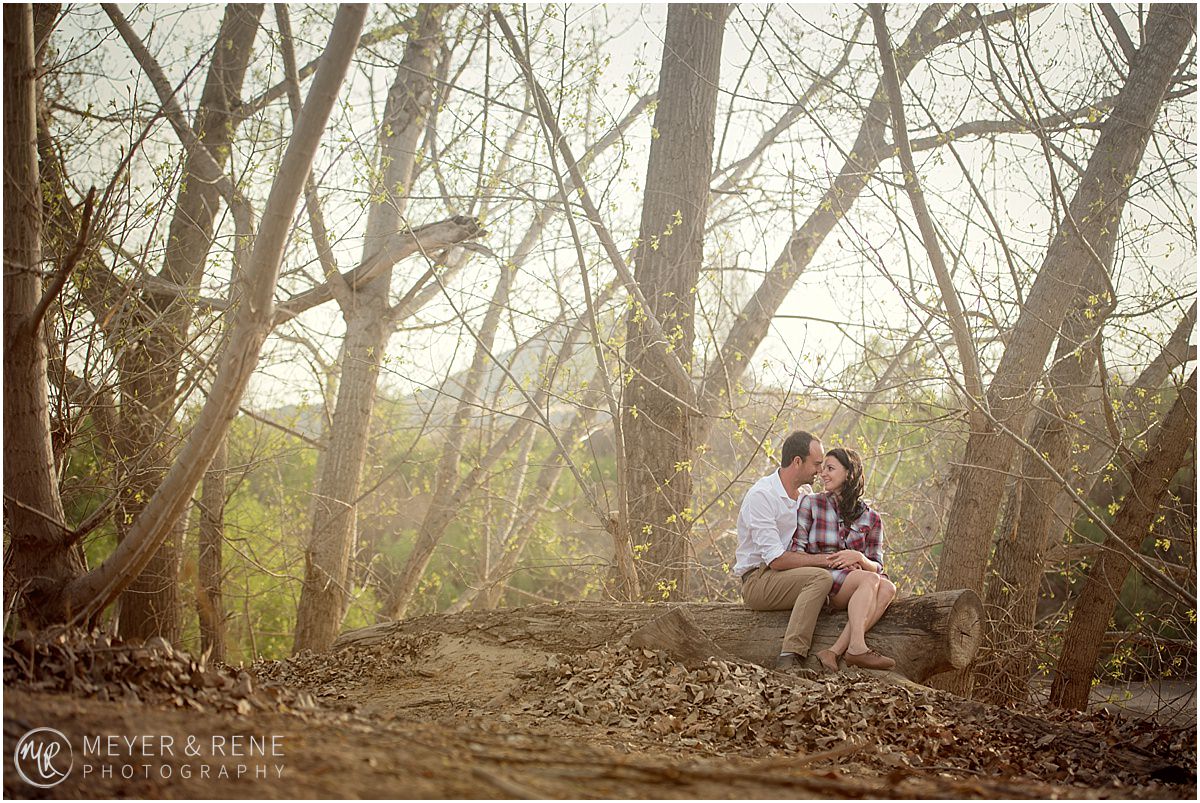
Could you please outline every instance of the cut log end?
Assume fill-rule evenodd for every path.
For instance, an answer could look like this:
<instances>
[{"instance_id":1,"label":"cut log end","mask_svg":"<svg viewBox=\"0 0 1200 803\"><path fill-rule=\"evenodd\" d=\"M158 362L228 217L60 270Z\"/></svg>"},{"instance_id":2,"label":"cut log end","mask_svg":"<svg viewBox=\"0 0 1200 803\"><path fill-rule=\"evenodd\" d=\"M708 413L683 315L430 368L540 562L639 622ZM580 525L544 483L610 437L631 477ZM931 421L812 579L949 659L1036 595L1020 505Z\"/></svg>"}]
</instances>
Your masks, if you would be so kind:
<instances>
[{"instance_id":1,"label":"cut log end","mask_svg":"<svg viewBox=\"0 0 1200 803\"><path fill-rule=\"evenodd\" d=\"M955 601L948 616L946 625L947 633L949 663L956 669L963 669L971 663L981 646L983 634L983 612L982 601L974 591L964 589Z\"/></svg>"}]
</instances>

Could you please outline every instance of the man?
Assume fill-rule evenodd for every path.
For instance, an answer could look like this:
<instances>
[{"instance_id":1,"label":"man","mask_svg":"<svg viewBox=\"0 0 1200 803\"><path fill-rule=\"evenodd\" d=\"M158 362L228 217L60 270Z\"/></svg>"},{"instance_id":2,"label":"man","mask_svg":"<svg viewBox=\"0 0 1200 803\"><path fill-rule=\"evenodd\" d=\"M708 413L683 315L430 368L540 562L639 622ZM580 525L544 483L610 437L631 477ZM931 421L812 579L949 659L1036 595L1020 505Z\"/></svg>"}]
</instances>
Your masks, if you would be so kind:
<instances>
[{"instance_id":1,"label":"man","mask_svg":"<svg viewBox=\"0 0 1200 803\"><path fill-rule=\"evenodd\" d=\"M824 453L820 442L812 433L797 431L788 436L782 445L781 467L755 483L744 497L737 522L738 542L734 572L741 577L743 604L754 610L792 610L776 667L784 671L798 669L809 650L817 618L832 587L832 574L827 570L828 556L788 551L797 526L797 508L801 492L812 493L811 483L820 467Z\"/></svg>"}]
</instances>

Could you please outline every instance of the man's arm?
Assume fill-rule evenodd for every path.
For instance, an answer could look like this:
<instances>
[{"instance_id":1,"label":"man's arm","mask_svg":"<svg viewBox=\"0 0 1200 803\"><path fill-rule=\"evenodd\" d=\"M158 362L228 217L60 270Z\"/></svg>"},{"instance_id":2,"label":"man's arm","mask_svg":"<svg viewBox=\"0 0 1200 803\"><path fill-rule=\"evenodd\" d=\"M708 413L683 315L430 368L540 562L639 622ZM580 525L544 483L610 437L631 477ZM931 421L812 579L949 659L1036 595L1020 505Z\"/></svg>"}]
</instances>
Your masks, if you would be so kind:
<instances>
[{"instance_id":1,"label":"man's arm","mask_svg":"<svg viewBox=\"0 0 1200 803\"><path fill-rule=\"evenodd\" d=\"M770 568L777 571L795 568L808 567L814 567L827 568L829 563L829 554L810 554L806 552L798 552L786 551L769 564Z\"/></svg>"}]
</instances>

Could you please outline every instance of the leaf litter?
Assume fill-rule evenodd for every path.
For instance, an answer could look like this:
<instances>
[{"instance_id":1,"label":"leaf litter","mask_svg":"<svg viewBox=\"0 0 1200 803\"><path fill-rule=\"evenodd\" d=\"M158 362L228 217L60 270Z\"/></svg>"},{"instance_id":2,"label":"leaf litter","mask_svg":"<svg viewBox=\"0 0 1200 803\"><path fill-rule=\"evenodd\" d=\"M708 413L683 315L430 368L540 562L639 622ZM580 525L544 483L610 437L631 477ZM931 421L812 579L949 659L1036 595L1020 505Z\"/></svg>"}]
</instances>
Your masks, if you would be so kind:
<instances>
[{"instance_id":1,"label":"leaf litter","mask_svg":"<svg viewBox=\"0 0 1200 803\"><path fill-rule=\"evenodd\" d=\"M1196 729L1164 726L1103 711L1018 710L979 704L936 689L851 671L810 680L785 675L750 664L713 659L692 670L675 661L665 652L622 646L551 658L547 667L528 681L519 711L613 731L629 730L648 734L659 741L718 755L814 754L852 743L867 748L855 752L855 761L867 763L880 772L933 769L979 775L997 775L1090 786L1136 785L1151 781L1195 784Z\"/></svg>"},{"instance_id":2,"label":"leaf litter","mask_svg":"<svg viewBox=\"0 0 1200 803\"><path fill-rule=\"evenodd\" d=\"M665 652L631 648L625 642L580 653L537 653L509 691L479 709L459 711L460 727L507 734L504 739L570 734L576 739L620 745L639 740L654 753L683 761L764 758L793 768L822 757L842 771L863 770L894 785L901 779L1001 778L1079 790L1085 795L1193 796L1195 787L1196 729L1166 726L1101 710L1090 713L983 705L920 685L855 671L808 680L742 662L713 659L689 669ZM400 679L436 685L425 665L441 634L394 634L374 644L316 654L306 651L281 661L256 661L249 669L213 663L157 639L131 643L99 632L61 631L35 634L23 630L5 641L4 686L133 704L172 707L249 717L265 710L361 731L402 726L400 717L386 723L342 698L357 689L386 686ZM411 710L414 728L426 712ZM981 785L978 796L995 796Z\"/></svg>"},{"instance_id":3,"label":"leaf litter","mask_svg":"<svg viewBox=\"0 0 1200 803\"><path fill-rule=\"evenodd\" d=\"M20 631L4 643L4 688L19 688L32 691L61 692L133 704L169 705L200 711L227 712L246 717L256 711L302 713L315 711L318 706L311 692L294 686L257 678L247 669L211 662L203 655L197 658L160 637L130 642L102 632L58 629L35 634L30 631Z\"/></svg>"}]
</instances>

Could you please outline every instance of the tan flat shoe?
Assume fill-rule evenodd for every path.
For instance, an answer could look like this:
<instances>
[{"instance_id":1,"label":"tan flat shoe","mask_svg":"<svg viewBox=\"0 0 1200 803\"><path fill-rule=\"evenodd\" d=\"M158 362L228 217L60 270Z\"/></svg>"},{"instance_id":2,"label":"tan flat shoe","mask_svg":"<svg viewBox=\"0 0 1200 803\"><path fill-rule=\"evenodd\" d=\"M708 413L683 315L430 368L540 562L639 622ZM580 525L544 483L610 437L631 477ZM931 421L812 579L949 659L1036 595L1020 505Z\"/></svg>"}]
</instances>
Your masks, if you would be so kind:
<instances>
[{"instance_id":1,"label":"tan flat shoe","mask_svg":"<svg viewBox=\"0 0 1200 803\"><path fill-rule=\"evenodd\" d=\"M832 650L821 650L816 655L820 663L827 672L836 673L840 671L838 663L838 657Z\"/></svg>"},{"instance_id":2,"label":"tan flat shoe","mask_svg":"<svg viewBox=\"0 0 1200 803\"><path fill-rule=\"evenodd\" d=\"M846 652L844 655L844 659L848 665L864 668L878 670L887 670L892 668L896 665L894 659L880 654L871 649L866 652L857 654Z\"/></svg>"}]
</instances>

